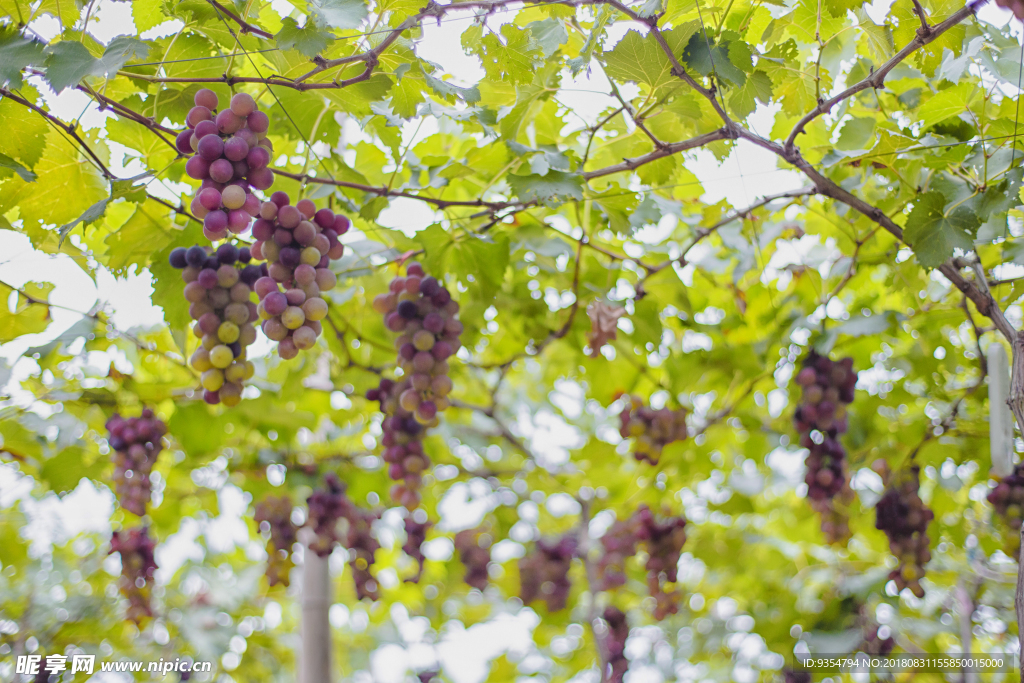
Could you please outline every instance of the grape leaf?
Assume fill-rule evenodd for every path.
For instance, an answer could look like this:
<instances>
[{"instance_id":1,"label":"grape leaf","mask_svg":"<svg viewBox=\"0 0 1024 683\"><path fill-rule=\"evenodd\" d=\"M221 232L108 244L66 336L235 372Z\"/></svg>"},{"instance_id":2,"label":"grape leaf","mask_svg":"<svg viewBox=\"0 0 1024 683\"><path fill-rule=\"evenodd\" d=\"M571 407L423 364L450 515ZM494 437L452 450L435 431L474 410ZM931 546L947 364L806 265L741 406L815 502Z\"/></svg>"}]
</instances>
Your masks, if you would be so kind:
<instances>
[{"instance_id":1,"label":"grape leaf","mask_svg":"<svg viewBox=\"0 0 1024 683\"><path fill-rule=\"evenodd\" d=\"M562 22L556 18L549 18L544 20L529 23L527 27L536 42L542 48L544 58L548 60L568 39L568 35Z\"/></svg>"},{"instance_id":2,"label":"grape leaf","mask_svg":"<svg viewBox=\"0 0 1024 683\"><path fill-rule=\"evenodd\" d=\"M528 30L523 30L511 24L505 24L500 28L501 39L492 32L482 38L480 56L486 73L489 78L506 80L513 84L532 82L535 68L544 53L540 46Z\"/></svg>"},{"instance_id":3,"label":"grape leaf","mask_svg":"<svg viewBox=\"0 0 1024 683\"><path fill-rule=\"evenodd\" d=\"M10 26L0 26L0 85L9 85L14 89L21 89L23 82L21 70L30 65L37 65L42 63L44 59L44 44L34 39L28 39L19 34L17 30Z\"/></svg>"},{"instance_id":4,"label":"grape leaf","mask_svg":"<svg viewBox=\"0 0 1024 683\"><path fill-rule=\"evenodd\" d=\"M335 29L351 29L358 28L369 13L367 7L362 0L311 0L309 4L314 15L319 23Z\"/></svg>"},{"instance_id":5,"label":"grape leaf","mask_svg":"<svg viewBox=\"0 0 1024 683\"><path fill-rule=\"evenodd\" d=\"M965 206L959 206L947 215L945 208L947 201L942 193L933 191L920 195L916 198L914 208L908 217L905 232L906 241L912 246L920 264L928 268L940 265L953 255L955 247L965 250L971 249L980 223L977 216Z\"/></svg>"},{"instance_id":6,"label":"grape leaf","mask_svg":"<svg viewBox=\"0 0 1024 683\"><path fill-rule=\"evenodd\" d=\"M685 63L692 69L703 76L714 74L719 78L738 86L743 86L747 78L742 68L749 68L751 61L751 50L749 45L730 37L737 35L727 31L716 40L700 32L691 36L682 56Z\"/></svg>"},{"instance_id":7,"label":"grape leaf","mask_svg":"<svg viewBox=\"0 0 1024 683\"><path fill-rule=\"evenodd\" d=\"M0 179L10 175L10 171L16 173L26 182L32 182L37 178L36 174L30 171L18 162L4 154L0 153L0 169L8 169L8 172L0 171Z\"/></svg>"},{"instance_id":8,"label":"grape leaf","mask_svg":"<svg viewBox=\"0 0 1024 683\"><path fill-rule=\"evenodd\" d=\"M90 207L72 222L62 225L59 229L59 244L62 245L67 236L79 223L83 224L83 227L93 223L101 218L105 215L106 209L110 201L110 197L97 202Z\"/></svg>"},{"instance_id":9,"label":"grape leaf","mask_svg":"<svg viewBox=\"0 0 1024 683\"><path fill-rule=\"evenodd\" d=\"M167 226L164 208L155 202L148 201L138 207L128 221L104 240L108 248L106 256L106 265L113 272L125 272L132 264L140 268L149 265L154 253L161 250L170 243L173 237Z\"/></svg>"},{"instance_id":10,"label":"grape leaf","mask_svg":"<svg viewBox=\"0 0 1024 683\"><path fill-rule=\"evenodd\" d=\"M4 133L0 138L0 152L20 162L29 170L33 169L44 153L49 126L44 118L34 111L8 98L3 98L0 102L0 121L3 121ZM29 101L35 100L34 91L31 87L23 87L20 94Z\"/></svg>"},{"instance_id":11,"label":"grape leaf","mask_svg":"<svg viewBox=\"0 0 1024 683\"><path fill-rule=\"evenodd\" d=\"M978 89L973 83L963 83L941 92L929 99L918 111L919 118L923 127L929 127L966 111L977 95Z\"/></svg>"},{"instance_id":12,"label":"grape leaf","mask_svg":"<svg viewBox=\"0 0 1024 683\"><path fill-rule=\"evenodd\" d=\"M764 71L758 70L752 73L741 88L737 88L729 95L729 107L736 116L741 119L745 118L755 110L758 101L764 104L768 104L772 96L772 81Z\"/></svg>"},{"instance_id":13,"label":"grape leaf","mask_svg":"<svg viewBox=\"0 0 1024 683\"><path fill-rule=\"evenodd\" d=\"M549 171L545 176L508 174L508 182L517 197L524 201L536 200L544 203L557 199L575 199L579 200L583 198L582 188L583 184L582 178L578 174L555 171Z\"/></svg>"},{"instance_id":14,"label":"grape leaf","mask_svg":"<svg viewBox=\"0 0 1024 683\"><path fill-rule=\"evenodd\" d=\"M475 86L467 88L463 88L442 80L431 75L424 73L427 84L439 95L450 101L454 98L460 99L468 104L474 104L480 101L481 97L479 89Z\"/></svg>"},{"instance_id":15,"label":"grape leaf","mask_svg":"<svg viewBox=\"0 0 1024 683\"><path fill-rule=\"evenodd\" d=\"M313 22L308 22L304 27L299 27L294 19L286 16L283 21L283 27L275 36L278 47L282 49L294 49L307 57L311 58L326 49L329 43L333 41L333 37L330 33L318 29Z\"/></svg>"},{"instance_id":16,"label":"grape leaf","mask_svg":"<svg viewBox=\"0 0 1024 683\"><path fill-rule=\"evenodd\" d=\"M653 90L678 80L672 73L673 65L659 45L653 41L648 40L636 30L629 30L615 46L613 50L605 54L606 72L609 78L619 81L627 81L645 84ZM688 22L663 34L666 40L677 54L682 48L700 28L698 22Z\"/></svg>"},{"instance_id":17,"label":"grape leaf","mask_svg":"<svg viewBox=\"0 0 1024 683\"><path fill-rule=\"evenodd\" d=\"M59 93L69 86L76 85L87 76L96 74L99 62L82 43L71 41L61 41L47 48L48 55L45 62L46 73L45 78L55 92Z\"/></svg>"},{"instance_id":18,"label":"grape leaf","mask_svg":"<svg viewBox=\"0 0 1024 683\"><path fill-rule=\"evenodd\" d=\"M50 312L48 302L48 295L55 285L48 283L29 282L19 289L22 290L16 294L14 288L0 281L0 343L6 343L26 334L43 332L50 323ZM15 301L12 309L9 302L13 294Z\"/></svg>"}]
</instances>

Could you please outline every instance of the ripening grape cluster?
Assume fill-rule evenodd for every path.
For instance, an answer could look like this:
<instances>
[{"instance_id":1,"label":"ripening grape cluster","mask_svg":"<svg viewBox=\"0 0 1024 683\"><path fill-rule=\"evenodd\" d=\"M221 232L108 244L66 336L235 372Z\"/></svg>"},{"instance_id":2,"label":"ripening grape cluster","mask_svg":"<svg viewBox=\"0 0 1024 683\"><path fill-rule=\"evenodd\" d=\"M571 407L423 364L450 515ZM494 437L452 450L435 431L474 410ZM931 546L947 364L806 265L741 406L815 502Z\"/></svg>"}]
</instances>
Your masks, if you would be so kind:
<instances>
[{"instance_id":1,"label":"ripening grape cluster","mask_svg":"<svg viewBox=\"0 0 1024 683\"><path fill-rule=\"evenodd\" d=\"M403 372L403 379L397 382L383 378L378 388L368 391L367 399L379 402L384 415L382 444L384 448L383 459L389 464L389 476L398 483L391 488L392 498L412 511L419 505L422 474L430 463L421 443L426 429L438 425L437 415L450 405L449 396L453 386L449 373L448 359L459 349L463 325L457 318L459 307L449 292L436 278L426 275L421 265L414 262L408 265L405 277L397 276L390 283L388 293L378 295L373 302L374 309L383 314L386 328L399 335L395 341L399 366Z\"/></svg>"},{"instance_id":2,"label":"ripening grape cluster","mask_svg":"<svg viewBox=\"0 0 1024 683\"><path fill-rule=\"evenodd\" d=\"M186 116L187 129L177 135L176 146L180 153L193 155L186 163L186 175L203 182L191 205L191 212L204 223L204 236L214 242L223 239L230 233L238 234L245 231L260 209L260 202L251 190L267 190L274 183L274 176L269 166L273 146L267 135L269 120L267 114L259 110L253 98L245 92L233 95L227 109L218 112L218 96L210 89L201 89L195 94L194 106Z\"/></svg>"},{"instance_id":3,"label":"ripening grape cluster","mask_svg":"<svg viewBox=\"0 0 1024 683\"><path fill-rule=\"evenodd\" d=\"M490 562L489 536L482 534L479 529L468 529L456 533L454 545L465 568L464 580L466 584L481 591L486 589L488 582L488 566Z\"/></svg>"},{"instance_id":4,"label":"ripening grape cluster","mask_svg":"<svg viewBox=\"0 0 1024 683\"><path fill-rule=\"evenodd\" d=\"M624 585L626 581L625 564L628 558L636 555L639 538L638 533L638 519L635 515L623 520L617 520L605 533L600 540L603 553L597 564L598 577L602 590L608 590Z\"/></svg>"},{"instance_id":5,"label":"ripening grape cluster","mask_svg":"<svg viewBox=\"0 0 1024 683\"><path fill-rule=\"evenodd\" d=\"M330 555L335 545L341 541L339 521L349 517L354 506L345 493L345 487L335 473L330 472L325 475L325 487L314 490L307 500L308 517L307 524L312 527L316 537L308 547L321 557Z\"/></svg>"},{"instance_id":6,"label":"ripening grape cluster","mask_svg":"<svg viewBox=\"0 0 1024 683\"><path fill-rule=\"evenodd\" d=\"M834 361L811 350L804 362L803 367L796 377L796 383L802 387L802 398L794 414L795 427L800 436L800 446L809 450L806 460L807 471L805 478L812 507L822 515L822 529L829 542L837 542L849 537L849 529L845 516L835 508L834 499L850 497L845 450L838 438L847 430L846 406L853 401L857 375L853 368L853 359L848 357L838 361Z\"/></svg>"},{"instance_id":7,"label":"ripening grape cluster","mask_svg":"<svg viewBox=\"0 0 1024 683\"><path fill-rule=\"evenodd\" d=\"M660 522L647 505L643 503L628 519L616 521L600 539L603 552L597 564L597 572L601 590L609 590L621 586L626 582L625 565L628 558L636 555L639 545L643 543L647 556L645 567L649 592L655 600L654 617L659 620L678 611L678 593L668 585L677 581L678 564L686 538L685 527L687 523L683 516L671 517Z\"/></svg>"},{"instance_id":8,"label":"ripening grape cluster","mask_svg":"<svg viewBox=\"0 0 1024 683\"><path fill-rule=\"evenodd\" d=\"M882 497L876 505L876 527L888 535L891 553L899 560L897 566L888 577L895 582L898 589L908 588L919 598L924 596L924 590L919 581L925 574L924 566L931 558L927 528L934 515L925 505L919 495L919 467L915 465L908 470L896 473L891 479Z\"/></svg>"},{"instance_id":9,"label":"ripening grape cluster","mask_svg":"<svg viewBox=\"0 0 1024 683\"><path fill-rule=\"evenodd\" d=\"M263 266L253 264L250 249L225 242L215 249L196 245L187 249L180 247L171 252L169 260L172 267L182 270L182 277L185 282L184 296L190 302L189 313L195 323L192 331L202 341L189 360L191 367L200 373L205 402L212 404L223 403L228 406L237 405L241 399L243 382L254 375L254 365L246 358L246 348L256 340L256 330L253 324L257 317L256 306L250 299L255 284L263 274Z\"/></svg>"},{"instance_id":10,"label":"ripening grape cluster","mask_svg":"<svg viewBox=\"0 0 1024 683\"><path fill-rule=\"evenodd\" d=\"M660 620L668 615L678 613L678 593L665 584L677 582L678 564L686 538L685 527L687 523L683 516L669 518L662 522L658 520L646 505L641 505L635 514L638 521L637 536L644 544L648 556L645 566L649 592L656 601L654 612L654 618Z\"/></svg>"},{"instance_id":11,"label":"ripening grape cluster","mask_svg":"<svg viewBox=\"0 0 1024 683\"><path fill-rule=\"evenodd\" d=\"M329 268L330 261L344 255L344 245L337 239L350 228L350 219L325 208L318 211L311 200L303 199L291 206L289 195L283 192L276 192L259 207L259 218L253 226L253 257L267 261L267 271L254 287L260 300L258 308L263 330L267 337L278 343L277 352L282 359L295 358L299 351L312 348L322 331L322 321L327 315L328 307L321 295L335 286L338 278Z\"/></svg>"},{"instance_id":12,"label":"ripening grape cluster","mask_svg":"<svg viewBox=\"0 0 1024 683\"><path fill-rule=\"evenodd\" d=\"M1024 464L1018 464L1010 475L1002 479L993 490L989 492L987 499L1013 532L1007 536L1005 550L1009 556L1016 558L1020 551L1020 530L1024 516Z\"/></svg>"},{"instance_id":13,"label":"ripening grape cluster","mask_svg":"<svg viewBox=\"0 0 1024 683\"><path fill-rule=\"evenodd\" d=\"M638 396L629 396L626 404L620 414L620 434L624 439L633 438L633 455L637 461L646 461L655 465L660 458L664 445L687 438L686 415L685 410L656 409L646 406Z\"/></svg>"},{"instance_id":14,"label":"ripening grape cluster","mask_svg":"<svg viewBox=\"0 0 1024 683\"><path fill-rule=\"evenodd\" d=\"M140 417L124 418L116 413L107 420L106 425L109 434L108 442L114 453L114 479L117 497L122 507L139 516L143 516L151 497L151 473L162 448L162 438L167 432L166 425L149 409L144 409Z\"/></svg>"},{"instance_id":15,"label":"ripening grape cluster","mask_svg":"<svg viewBox=\"0 0 1024 683\"><path fill-rule=\"evenodd\" d=\"M605 647L608 659L607 664L609 671L603 679L609 683L622 683L626 672L628 670L629 662L625 655L625 647L630 631L626 615L615 606L607 606L604 611L602 617L608 628L605 638Z\"/></svg>"},{"instance_id":16,"label":"ripening grape cluster","mask_svg":"<svg viewBox=\"0 0 1024 683\"><path fill-rule=\"evenodd\" d=\"M880 626L876 623L871 622L865 626L864 639L859 649L866 654L877 656L886 656L890 654L895 646L894 637L890 636L883 638L879 635Z\"/></svg>"},{"instance_id":17,"label":"ripening grape cluster","mask_svg":"<svg viewBox=\"0 0 1024 683\"><path fill-rule=\"evenodd\" d=\"M285 495L280 497L269 497L257 505L255 512L255 520L261 532L269 535L268 560L266 575L271 586L280 584L289 586L289 575L293 565L291 558L291 549L297 539L297 528L292 519L293 504L289 496Z\"/></svg>"},{"instance_id":18,"label":"ripening grape cluster","mask_svg":"<svg viewBox=\"0 0 1024 683\"><path fill-rule=\"evenodd\" d=\"M129 601L127 618L139 624L145 618L154 616L150 602L154 574L157 568L154 556L155 542L149 535L147 526L113 532L109 554L118 553L121 559L121 576L118 583L120 591Z\"/></svg>"},{"instance_id":19,"label":"ripening grape cluster","mask_svg":"<svg viewBox=\"0 0 1024 683\"><path fill-rule=\"evenodd\" d=\"M421 510L417 510L414 514L407 516L404 521L404 527L406 535L406 539L403 545L403 551L418 563L418 572L406 581L418 582L423 573L425 558L422 549L422 545L426 540L427 532L432 525L426 518L426 514Z\"/></svg>"},{"instance_id":20,"label":"ripening grape cluster","mask_svg":"<svg viewBox=\"0 0 1024 683\"><path fill-rule=\"evenodd\" d=\"M812 676L809 671L801 670L784 669L783 676L784 683L812 683Z\"/></svg>"},{"instance_id":21,"label":"ripening grape cluster","mask_svg":"<svg viewBox=\"0 0 1024 683\"><path fill-rule=\"evenodd\" d=\"M549 613L565 608L571 588L571 584L568 574L577 549L577 541L574 535L567 535L555 540L547 541L542 539L538 541L533 552L519 561L520 585L520 596L524 604L529 604L539 598L544 598Z\"/></svg>"},{"instance_id":22,"label":"ripening grape cluster","mask_svg":"<svg viewBox=\"0 0 1024 683\"><path fill-rule=\"evenodd\" d=\"M336 544L340 543L349 550L349 564L352 569L358 598L367 597L377 599L377 587L370 570L374 562L374 553L381 547L372 534L372 524L379 517L373 512L356 506L346 495L345 487L335 473L330 472L325 475L325 487L314 491L307 500L308 514L307 524L312 527L316 537L308 547L322 558L330 555ZM339 522L344 519L347 529L342 537Z\"/></svg>"}]
</instances>

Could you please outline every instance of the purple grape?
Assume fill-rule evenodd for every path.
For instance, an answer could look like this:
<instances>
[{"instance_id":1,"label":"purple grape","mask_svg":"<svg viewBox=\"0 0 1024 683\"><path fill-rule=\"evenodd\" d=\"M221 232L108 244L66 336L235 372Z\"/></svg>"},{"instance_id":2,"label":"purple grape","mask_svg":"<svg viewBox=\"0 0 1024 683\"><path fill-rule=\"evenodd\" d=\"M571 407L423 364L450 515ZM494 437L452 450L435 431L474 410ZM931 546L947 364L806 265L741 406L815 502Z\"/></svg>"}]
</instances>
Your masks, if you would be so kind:
<instances>
[{"instance_id":1,"label":"purple grape","mask_svg":"<svg viewBox=\"0 0 1024 683\"><path fill-rule=\"evenodd\" d=\"M219 136L215 135L207 135L199 140L197 152L204 160L212 163L221 157L224 151L224 144L222 140Z\"/></svg>"},{"instance_id":2,"label":"purple grape","mask_svg":"<svg viewBox=\"0 0 1024 683\"><path fill-rule=\"evenodd\" d=\"M191 147L191 139L194 132L192 129L187 129L177 134L175 144L177 150L181 153L190 155L194 152Z\"/></svg>"},{"instance_id":3,"label":"purple grape","mask_svg":"<svg viewBox=\"0 0 1024 683\"><path fill-rule=\"evenodd\" d=\"M228 183L233 179L233 168L231 162L222 158L214 161L209 165L209 177L218 182Z\"/></svg>"}]
</instances>

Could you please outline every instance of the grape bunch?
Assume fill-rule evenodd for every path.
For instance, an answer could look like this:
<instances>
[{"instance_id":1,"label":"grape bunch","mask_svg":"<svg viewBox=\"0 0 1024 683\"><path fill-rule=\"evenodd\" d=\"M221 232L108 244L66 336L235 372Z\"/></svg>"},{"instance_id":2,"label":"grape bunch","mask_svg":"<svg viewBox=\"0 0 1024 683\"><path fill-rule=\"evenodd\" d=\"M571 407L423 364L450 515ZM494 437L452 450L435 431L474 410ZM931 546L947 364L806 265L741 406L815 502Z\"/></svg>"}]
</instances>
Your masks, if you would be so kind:
<instances>
[{"instance_id":1,"label":"grape bunch","mask_svg":"<svg viewBox=\"0 0 1024 683\"><path fill-rule=\"evenodd\" d=\"M311 526L317 538L309 544L309 549L321 557L329 556L338 542L348 549L358 599L365 597L377 599L377 585L370 571L374 561L374 554L380 546L372 534L372 524L379 516L373 512L356 506L347 496L344 485L335 473L330 472L325 475L325 488L314 490L307 500L308 514L307 525ZM344 519L345 525L339 524Z\"/></svg>"},{"instance_id":2,"label":"grape bunch","mask_svg":"<svg viewBox=\"0 0 1024 683\"><path fill-rule=\"evenodd\" d=\"M608 628L605 638L605 647L608 659L606 665L609 670L608 675L602 679L610 683L622 683L626 672L628 670L629 662L625 655L625 647L630 631L626 615L619 608L612 606L607 606L601 616Z\"/></svg>"},{"instance_id":3,"label":"grape bunch","mask_svg":"<svg viewBox=\"0 0 1024 683\"><path fill-rule=\"evenodd\" d=\"M633 438L633 455L637 461L646 461L652 464L657 464L665 444L687 439L686 414L684 410L654 409L643 404L643 400L636 396L629 396L627 403L620 414L620 434L624 439Z\"/></svg>"},{"instance_id":4,"label":"grape bunch","mask_svg":"<svg viewBox=\"0 0 1024 683\"><path fill-rule=\"evenodd\" d=\"M222 403L230 407L240 403L243 382L254 375L254 365L246 358L246 348L256 340L256 330L253 324L257 316L256 306L250 299L255 283L263 275L263 266L253 264L250 249L225 242L216 249L196 245L187 249L180 247L171 252L169 260L172 267L182 270L182 277L185 282L184 296L190 302L189 313L195 323L192 331L202 341L188 362L201 375L200 381L204 391L204 400L210 404Z\"/></svg>"},{"instance_id":5,"label":"grape bunch","mask_svg":"<svg viewBox=\"0 0 1024 683\"><path fill-rule=\"evenodd\" d=\"M383 424L384 459L389 465L389 476L398 483L391 488L392 498L412 511L418 506L422 473L430 464L421 444L425 430L438 424L438 414L450 405L449 395L453 387L448 360L459 348L463 324L456 318L460 307L451 297L450 293L436 278L426 275L421 265L414 262L408 265L405 277L397 276L390 283L388 293L378 295L373 302L374 309L383 314L386 328L399 335L394 342L404 379L397 382L385 378L377 388L367 392L367 399L379 402L385 417Z\"/></svg>"},{"instance_id":6,"label":"grape bunch","mask_svg":"<svg viewBox=\"0 0 1024 683\"><path fill-rule=\"evenodd\" d=\"M1011 557L1017 558L1020 553L1020 530L1024 516L1024 464L1018 464L1010 475L1002 479L987 496L988 501L992 504L996 511L1004 520L1013 533L1009 534L1006 540L1005 552Z\"/></svg>"},{"instance_id":7,"label":"grape bunch","mask_svg":"<svg viewBox=\"0 0 1024 683\"><path fill-rule=\"evenodd\" d=\"M422 510L417 510L414 514L407 516L404 521L406 539L403 545L403 551L418 563L418 570L416 574L406 580L414 583L418 582L422 575L424 569L425 557L422 551L422 546L426 539L427 532L432 525Z\"/></svg>"},{"instance_id":8,"label":"grape bunch","mask_svg":"<svg viewBox=\"0 0 1024 683\"><path fill-rule=\"evenodd\" d=\"M550 613L565 608L571 587L571 583L568 575L572 560L576 555L577 543L575 536L567 535L552 541L538 540L533 553L521 559L519 565L521 587L520 596L524 604L529 604L542 596Z\"/></svg>"},{"instance_id":9,"label":"grape bunch","mask_svg":"<svg viewBox=\"0 0 1024 683\"><path fill-rule=\"evenodd\" d=\"M812 683L812 676L810 672L805 670L795 670L787 668L783 670L783 679L784 683Z\"/></svg>"},{"instance_id":10,"label":"grape bunch","mask_svg":"<svg viewBox=\"0 0 1024 683\"><path fill-rule=\"evenodd\" d=\"M145 618L154 616L150 602L154 574L157 568L154 556L155 542L149 535L147 526L112 532L109 554L118 553L121 559L121 576L118 583L120 591L129 601L127 618L139 625Z\"/></svg>"},{"instance_id":11,"label":"grape bunch","mask_svg":"<svg viewBox=\"0 0 1024 683\"><path fill-rule=\"evenodd\" d=\"M337 239L351 227L349 219L326 208L318 211L310 199L302 199L293 206L285 192L276 192L259 207L259 219L253 224L253 236L256 240L252 247L253 257L266 260L267 270L254 286L260 301L258 310L265 336L278 343L277 352L282 359L294 359L300 350L312 348L322 331L321 321L327 316L327 304L321 295L335 286L338 280L329 267L330 261L344 255L344 245Z\"/></svg>"},{"instance_id":12,"label":"grape bunch","mask_svg":"<svg viewBox=\"0 0 1024 683\"><path fill-rule=\"evenodd\" d=\"M251 190L267 190L274 183L274 175L269 167L273 146L267 135L269 120L267 114L259 110L253 98L248 93L237 93L232 96L228 109L218 112L218 96L210 89L201 89L195 94L194 107L187 113L186 122L189 128L178 134L175 145L180 153L193 155L186 163L185 172L191 178L203 182L191 205L191 212L204 223L204 236L214 242L223 239L230 233L238 234L245 231L260 209L260 202Z\"/></svg>"},{"instance_id":13,"label":"grape bunch","mask_svg":"<svg viewBox=\"0 0 1024 683\"><path fill-rule=\"evenodd\" d=\"M143 516L151 497L151 472L163 447L162 438L167 432L166 425L148 408L143 410L140 417L125 418L116 413L107 420L106 425L109 435L108 442L114 453L114 479L117 497L122 507L139 516Z\"/></svg>"},{"instance_id":14,"label":"grape bunch","mask_svg":"<svg viewBox=\"0 0 1024 683\"><path fill-rule=\"evenodd\" d=\"M626 581L625 568L626 560L636 554L639 537L638 519L635 515L623 520L617 520L600 539L603 552L597 564L597 571L600 584L602 590L609 590L624 585Z\"/></svg>"},{"instance_id":15,"label":"grape bunch","mask_svg":"<svg viewBox=\"0 0 1024 683\"><path fill-rule=\"evenodd\" d=\"M869 655L876 656L886 656L890 654L894 648L895 644L894 638L890 636L882 639L879 635L880 626L876 623L870 622L864 627L864 639L860 646L860 650Z\"/></svg>"},{"instance_id":16,"label":"grape bunch","mask_svg":"<svg viewBox=\"0 0 1024 683\"><path fill-rule=\"evenodd\" d=\"M341 541L339 521L351 517L353 513L354 505L346 495L344 485L335 473L330 472L325 475L325 487L314 490L307 500L308 517L307 523L314 531L316 538L308 547L322 558L330 555L335 545Z\"/></svg>"},{"instance_id":17,"label":"grape bunch","mask_svg":"<svg viewBox=\"0 0 1024 683\"><path fill-rule=\"evenodd\" d=\"M466 584L481 591L485 590L488 584L488 567L490 560L489 536L482 533L480 529L468 529L456 533L454 545L465 568L464 580Z\"/></svg>"},{"instance_id":18,"label":"grape bunch","mask_svg":"<svg viewBox=\"0 0 1024 683\"><path fill-rule=\"evenodd\" d=\"M925 505L919 495L919 467L915 465L908 470L897 473L891 477L885 492L876 505L876 527L888 536L891 551L899 563L888 577L895 582L898 589L909 588L919 598L924 596L924 590L919 581L925 574L924 566L931 558L927 528L934 515Z\"/></svg>"},{"instance_id":19,"label":"grape bunch","mask_svg":"<svg viewBox=\"0 0 1024 683\"><path fill-rule=\"evenodd\" d=\"M374 563L376 551L380 548L380 544L372 534L372 523L378 519L377 513L353 505L348 520L348 528L345 544L349 552L349 563L352 569L358 600L366 597L372 600L378 599L378 587L371 572L371 568Z\"/></svg>"},{"instance_id":20,"label":"grape bunch","mask_svg":"<svg viewBox=\"0 0 1024 683\"><path fill-rule=\"evenodd\" d=\"M408 411L401 407L400 398L412 386L409 379L398 382L384 377L376 388L369 390L366 395L367 399L378 402L385 417L382 423L383 460L388 464L388 473L391 479L400 482L392 486L390 493L394 500L411 511L418 507L421 499L419 494L423 473L429 467L430 462L423 445L426 428Z\"/></svg>"},{"instance_id":21,"label":"grape bunch","mask_svg":"<svg viewBox=\"0 0 1024 683\"><path fill-rule=\"evenodd\" d=\"M845 450L838 437L847 431L846 406L853 401L857 375L853 368L852 357L834 361L811 350L796 377L796 383L802 387L802 398L794 414L795 427L800 436L800 446L808 449L805 480L811 505L822 517L822 529L829 542L839 542L849 537L849 528L845 516L835 505L835 500L849 500L853 495L849 487Z\"/></svg>"},{"instance_id":22,"label":"grape bunch","mask_svg":"<svg viewBox=\"0 0 1024 683\"><path fill-rule=\"evenodd\" d=\"M639 539L643 542L648 555L645 566L650 595L656 599L654 617L659 620L678 612L678 592L665 584L677 582L678 564L686 538L685 527L687 523L684 517L672 517L660 523L648 506L644 504L636 512Z\"/></svg>"},{"instance_id":23,"label":"grape bunch","mask_svg":"<svg viewBox=\"0 0 1024 683\"><path fill-rule=\"evenodd\" d=\"M286 495L279 497L269 497L257 505L255 512L255 520L261 533L269 535L268 560L266 575L271 586L279 584L287 587L289 583L289 575L293 565L291 558L291 549L297 539L297 528L291 518L293 507L290 497Z\"/></svg>"}]
</instances>

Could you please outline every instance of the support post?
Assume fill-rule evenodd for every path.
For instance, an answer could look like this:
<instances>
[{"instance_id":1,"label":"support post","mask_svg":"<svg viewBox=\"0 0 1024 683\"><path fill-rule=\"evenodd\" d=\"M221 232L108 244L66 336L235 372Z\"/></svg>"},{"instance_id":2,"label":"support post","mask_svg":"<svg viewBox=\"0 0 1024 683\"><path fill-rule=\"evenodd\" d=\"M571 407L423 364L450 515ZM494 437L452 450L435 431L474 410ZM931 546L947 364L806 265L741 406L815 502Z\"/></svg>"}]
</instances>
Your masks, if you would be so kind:
<instances>
[{"instance_id":1,"label":"support post","mask_svg":"<svg viewBox=\"0 0 1024 683\"><path fill-rule=\"evenodd\" d=\"M986 352L988 369L990 421L990 447L992 474L999 478L1010 476L1013 468L1011 457L1014 443L1014 419L1007 402L1009 397L1010 381L1009 363L1005 349L1001 343L995 341L990 343Z\"/></svg>"},{"instance_id":2,"label":"support post","mask_svg":"<svg viewBox=\"0 0 1024 683\"><path fill-rule=\"evenodd\" d=\"M328 558L321 558L308 547L313 532L307 528L300 531L300 539L304 547L303 560L300 633L301 643L298 683L331 683L332 679L330 662L331 640L331 631L329 621L329 609L331 604L329 567Z\"/></svg>"}]
</instances>

